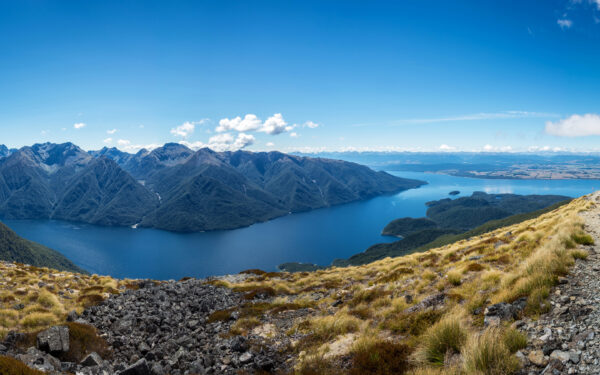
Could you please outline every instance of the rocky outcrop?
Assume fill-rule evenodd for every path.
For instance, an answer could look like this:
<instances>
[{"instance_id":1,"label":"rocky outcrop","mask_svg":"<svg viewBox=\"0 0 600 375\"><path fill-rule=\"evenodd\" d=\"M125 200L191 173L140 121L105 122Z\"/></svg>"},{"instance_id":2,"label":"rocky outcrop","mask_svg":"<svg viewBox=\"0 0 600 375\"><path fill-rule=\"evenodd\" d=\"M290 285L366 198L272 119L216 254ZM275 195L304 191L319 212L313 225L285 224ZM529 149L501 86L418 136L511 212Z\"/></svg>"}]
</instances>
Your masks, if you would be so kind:
<instances>
[{"instance_id":1,"label":"rocky outcrop","mask_svg":"<svg viewBox=\"0 0 600 375\"><path fill-rule=\"evenodd\" d=\"M283 359L257 336L246 338L239 336L230 337L229 329L238 316L234 313L228 321L210 322L206 320L213 312L239 306L242 302L241 294L210 285L201 280L191 279L179 282L167 282L155 285L151 283L138 290L130 290L85 311L77 321L95 326L113 348L113 357L110 361L113 370L121 375L204 374L235 374L241 371L252 373L258 370L271 370L278 366Z\"/></svg>"}]
</instances>

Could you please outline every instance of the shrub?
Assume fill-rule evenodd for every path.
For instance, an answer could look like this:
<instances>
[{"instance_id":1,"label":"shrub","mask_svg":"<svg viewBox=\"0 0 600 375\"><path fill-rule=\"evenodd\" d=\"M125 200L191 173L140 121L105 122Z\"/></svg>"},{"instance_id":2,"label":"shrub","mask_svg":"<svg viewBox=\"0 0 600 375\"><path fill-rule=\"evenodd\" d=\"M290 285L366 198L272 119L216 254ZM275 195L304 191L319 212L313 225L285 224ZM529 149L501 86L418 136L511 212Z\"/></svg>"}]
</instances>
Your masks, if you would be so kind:
<instances>
[{"instance_id":1,"label":"shrub","mask_svg":"<svg viewBox=\"0 0 600 375\"><path fill-rule=\"evenodd\" d=\"M589 254L586 250L580 249L576 249L570 251L571 256L575 259L585 260L588 258Z\"/></svg>"},{"instance_id":2,"label":"shrub","mask_svg":"<svg viewBox=\"0 0 600 375\"><path fill-rule=\"evenodd\" d=\"M225 310L219 310L215 311L209 315L207 319L207 323L209 323L227 321L231 319L231 312L233 312L229 309Z\"/></svg>"},{"instance_id":3,"label":"shrub","mask_svg":"<svg viewBox=\"0 0 600 375\"><path fill-rule=\"evenodd\" d=\"M43 375L46 373L31 368L26 365L22 362L14 358L7 356L0 356L0 375Z\"/></svg>"},{"instance_id":4,"label":"shrub","mask_svg":"<svg viewBox=\"0 0 600 375\"><path fill-rule=\"evenodd\" d=\"M461 278L461 274L456 271L451 271L447 273L447 278L449 283L455 286L456 286L460 285L462 281Z\"/></svg>"},{"instance_id":5,"label":"shrub","mask_svg":"<svg viewBox=\"0 0 600 375\"><path fill-rule=\"evenodd\" d=\"M467 265L465 269L466 272L476 272L484 270L485 268L484 266L478 263L471 263Z\"/></svg>"},{"instance_id":6,"label":"shrub","mask_svg":"<svg viewBox=\"0 0 600 375\"><path fill-rule=\"evenodd\" d=\"M425 330L438 321L443 314L443 312L439 310L425 310L409 314L403 313L395 314L389 317L381 324L381 328L389 330L397 334L409 334L416 336L422 334Z\"/></svg>"},{"instance_id":7,"label":"shrub","mask_svg":"<svg viewBox=\"0 0 600 375\"><path fill-rule=\"evenodd\" d=\"M28 315L27 315L20 320L21 325L27 328L35 328L39 327L48 326L56 322L56 316L50 313L40 312L34 312Z\"/></svg>"},{"instance_id":8,"label":"shrub","mask_svg":"<svg viewBox=\"0 0 600 375\"><path fill-rule=\"evenodd\" d=\"M504 343L509 351L513 353L517 352L518 350L526 348L528 343L527 336L514 328L510 328L505 331L503 335L503 339Z\"/></svg>"},{"instance_id":9,"label":"shrub","mask_svg":"<svg viewBox=\"0 0 600 375\"><path fill-rule=\"evenodd\" d=\"M411 352L410 348L404 344L376 339L364 339L358 341L355 345L351 354L351 367L348 373L351 375L375 375L402 374L409 368L409 356Z\"/></svg>"},{"instance_id":10,"label":"shrub","mask_svg":"<svg viewBox=\"0 0 600 375\"><path fill-rule=\"evenodd\" d=\"M422 337L420 346L417 353L417 357L423 361L438 365L443 365L447 352L459 353L467 338L467 333L465 329L461 324L459 318L451 315L445 318L429 328Z\"/></svg>"},{"instance_id":11,"label":"shrub","mask_svg":"<svg viewBox=\"0 0 600 375\"><path fill-rule=\"evenodd\" d=\"M585 245L594 245L594 241L592 237L588 234L582 233L576 233L571 235L571 238L575 243Z\"/></svg>"},{"instance_id":12,"label":"shrub","mask_svg":"<svg viewBox=\"0 0 600 375\"><path fill-rule=\"evenodd\" d=\"M339 314L313 318L310 322L310 332L311 330L315 338L323 341L327 341L332 339L339 335L345 334L359 330L361 322L358 318L341 313L337 313Z\"/></svg>"},{"instance_id":13,"label":"shrub","mask_svg":"<svg viewBox=\"0 0 600 375\"><path fill-rule=\"evenodd\" d=\"M468 341L463 351L464 365L466 373L471 374L498 375L507 375L514 374L519 368L519 361L510 352L503 341L499 332L495 329L488 329L482 334L474 334Z\"/></svg>"},{"instance_id":14,"label":"shrub","mask_svg":"<svg viewBox=\"0 0 600 375\"><path fill-rule=\"evenodd\" d=\"M245 318L241 318L236 321L231 327L229 332L235 335L240 335L245 334L249 331L258 326L262 324L259 319L255 317L247 317Z\"/></svg>"},{"instance_id":15,"label":"shrub","mask_svg":"<svg viewBox=\"0 0 600 375\"><path fill-rule=\"evenodd\" d=\"M69 351L59 357L63 361L74 362L78 363L87 355L92 352L95 352L104 359L110 358L111 352L107 343L103 338L98 335L96 329L92 326L74 322L67 323L69 330Z\"/></svg>"},{"instance_id":16,"label":"shrub","mask_svg":"<svg viewBox=\"0 0 600 375\"><path fill-rule=\"evenodd\" d=\"M41 305L46 308L53 308L60 305L60 303L55 295L45 290L38 295L37 302Z\"/></svg>"},{"instance_id":17,"label":"shrub","mask_svg":"<svg viewBox=\"0 0 600 375\"><path fill-rule=\"evenodd\" d=\"M94 293L90 294L80 295L76 301L80 303L86 308L96 305L101 302L104 301L104 297L99 294Z\"/></svg>"}]
</instances>

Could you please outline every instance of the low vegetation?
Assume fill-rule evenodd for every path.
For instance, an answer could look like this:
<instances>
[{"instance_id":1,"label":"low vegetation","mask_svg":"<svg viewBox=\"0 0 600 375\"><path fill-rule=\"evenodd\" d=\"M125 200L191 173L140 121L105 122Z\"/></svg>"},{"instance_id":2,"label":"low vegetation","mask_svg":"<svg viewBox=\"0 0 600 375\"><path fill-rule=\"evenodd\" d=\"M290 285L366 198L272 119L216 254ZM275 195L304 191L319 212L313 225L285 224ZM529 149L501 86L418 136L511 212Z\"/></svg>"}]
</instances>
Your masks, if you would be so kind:
<instances>
[{"instance_id":1,"label":"low vegetation","mask_svg":"<svg viewBox=\"0 0 600 375\"><path fill-rule=\"evenodd\" d=\"M74 310L80 313L87 307L106 299L110 294L118 293L129 287L135 287L135 280L118 280L108 277L58 271L43 267L37 267L29 265L0 262L0 339L10 330L16 330L24 332L36 332L59 323L64 323L68 313Z\"/></svg>"},{"instance_id":2,"label":"low vegetation","mask_svg":"<svg viewBox=\"0 0 600 375\"><path fill-rule=\"evenodd\" d=\"M268 304L283 299L292 304L298 301L311 301L309 313L298 319L292 328L277 334L293 336L291 350L298 354L295 370L298 374L342 373L361 374L513 374L519 369L519 363L514 353L527 345L527 338L505 322L496 327L483 327L485 307L501 302L512 302L525 297L526 305L523 314L535 316L548 310L547 297L560 276L564 276L577 259L586 260L585 246L593 244L592 238L585 233L579 213L595 204L583 197L511 224L457 240L423 252L383 259L366 265L346 267L336 267L312 272L280 273L246 272L251 276L241 283L219 283L244 293L248 296L248 304ZM271 308L261 308L261 314L273 314ZM253 315L262 321L265 315Z\"/></svg>"}]
</instances>

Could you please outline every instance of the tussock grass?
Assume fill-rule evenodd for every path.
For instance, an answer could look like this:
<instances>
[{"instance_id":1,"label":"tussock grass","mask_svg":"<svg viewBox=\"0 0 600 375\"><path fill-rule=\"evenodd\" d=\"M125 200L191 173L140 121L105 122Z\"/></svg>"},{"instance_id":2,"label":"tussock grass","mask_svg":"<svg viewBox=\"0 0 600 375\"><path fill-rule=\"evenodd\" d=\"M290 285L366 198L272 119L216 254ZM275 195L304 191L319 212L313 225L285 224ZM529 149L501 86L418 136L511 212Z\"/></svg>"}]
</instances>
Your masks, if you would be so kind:
<instances>
[{"instance_id":1,"label":"tussock grass","mask_svg":"<svg viewBox=\"0 0 600 375\"><path fill-rule=\"evenodd\" d=\"M6 356L0 356L0 374L5 375L44 375L45 373L41 371L33 369L29 367L22 362L12 357Z\"/></svg>"},{"instance_id":2,"label":"tussock grass","mask_svg":"<svg viewBox=\"0 0 600 375\"><path fill-rule=\"evenodd\" d=\"M416 356L420 361L430 363L434 365L443 365L447 354L458 354L467 340L467 331L461 322L461 318L454 314L450 314L429 328L421 338L421 343L417 351Z\"/></svg>"},{"instance_id":3,"label":"tussock grass","mask_svg":"<svg viewBox=\"0 0 600 375\"><path fill-rule=\"evenodd\" d=\"M504 331L502 336L502 340L507 348L511 353L515 353L519 350L527 347L528 341L527 336L519 331L513 328L509 328Z\"/></svg>"},{"instance_id":4,"label":"tussock grass","mask_svg":"<svg viewBox=\"0 0 600 375\"><path fill-rule=\"evenodd\" d=\"M516 373L520 366L517 358L512 355L502 339L502 334L499 330L493 329L489 329L480 334L474 334L468 341L463 351L464 361L464 370L469 374L502 375L508 375Z\"/></svg>"},{"instance_id":5,"label":"tussock grass","mask_svg":"<svg viewBox=\"0 0 600 375\"><path fill-rule=\"evenodd\" d=\"M409 357L411 353L411 348L405 344L371 337L365 337L355 343L351 353L351 366L347 373L351 375L376 375L403 374L410 366L410 362Z\"/></svg>"},{"instance_id":6,"label":"tussock grass","mask_svg":"<svg viewBox=\"0 0 600 375\"><path fill-rule=\"evenodd\" d=\"M37 329L41 327L47 327L58 322L58 320L55 315L48 312L33 312L23 317L20 321L20 325L26 328L31 329Z\"/></svg>"}]
</instances>

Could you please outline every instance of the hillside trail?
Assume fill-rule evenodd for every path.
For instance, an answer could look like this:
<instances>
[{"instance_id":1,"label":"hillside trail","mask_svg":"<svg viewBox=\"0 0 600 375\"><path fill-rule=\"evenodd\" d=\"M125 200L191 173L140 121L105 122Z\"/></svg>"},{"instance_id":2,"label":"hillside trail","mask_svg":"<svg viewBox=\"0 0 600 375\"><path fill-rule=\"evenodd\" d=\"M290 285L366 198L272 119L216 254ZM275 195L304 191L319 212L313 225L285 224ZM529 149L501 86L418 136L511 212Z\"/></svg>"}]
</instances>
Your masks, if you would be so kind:
<instances>
[{"instance_id":1,"label":"hillside trail","mask_svg":"<svg viewBox=\"0 0 600 375\"><path fill-rule=\"evenodd\" d=\"M595 244L591 246L577 246L588 251L590 256L585 260L577 260L567 276L559 279L559 284L552 289L549 299L551 310L536 321L528 319L515 324L527 334L529 339L529 347L516 354L525 365L521 374L600 374L600 192L596 192L586 198L598 204L594 208L580 213L585 223L583 229L593 237Z\"/></svg>"}]
</instances>

